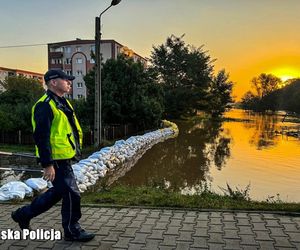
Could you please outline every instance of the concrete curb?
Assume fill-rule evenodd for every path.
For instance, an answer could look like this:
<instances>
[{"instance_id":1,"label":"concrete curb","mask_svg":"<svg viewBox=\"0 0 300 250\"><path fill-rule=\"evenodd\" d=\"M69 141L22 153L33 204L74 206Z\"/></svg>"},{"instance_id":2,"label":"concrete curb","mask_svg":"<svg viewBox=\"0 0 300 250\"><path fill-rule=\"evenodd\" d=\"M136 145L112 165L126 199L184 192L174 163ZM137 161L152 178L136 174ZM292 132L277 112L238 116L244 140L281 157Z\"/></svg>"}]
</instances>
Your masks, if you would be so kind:
<instances>
[{"instance_id":1,"label":"concrete curb","mask_svg":"<svg viewBox=\"0 0 300 250\"><path fill-rule=\"evenodd\" d=\"M300 217L300 212L281 211L275 210L276 211L268 210L250 210L240 209L242 210L236 209L215 209L197 208L193 207L193 208L175 207L171 207L149 206L133 206L125 205L95 204L91 203L93 204L81 204L81 207L102 208L115 208L120 209L124 208L137 209L149 209L166 210L187 211L208 212L237 213L247 213L256 214L254 213L274 214L288 216L296 217ZM3 203L3 205L21 205L30 204L30 202L26 202L22 201L19 203L9 201L7 202L0 202L0 207ZM53 206L61 206L61 202L60 202Z\"/></svg>"}]
</instances>

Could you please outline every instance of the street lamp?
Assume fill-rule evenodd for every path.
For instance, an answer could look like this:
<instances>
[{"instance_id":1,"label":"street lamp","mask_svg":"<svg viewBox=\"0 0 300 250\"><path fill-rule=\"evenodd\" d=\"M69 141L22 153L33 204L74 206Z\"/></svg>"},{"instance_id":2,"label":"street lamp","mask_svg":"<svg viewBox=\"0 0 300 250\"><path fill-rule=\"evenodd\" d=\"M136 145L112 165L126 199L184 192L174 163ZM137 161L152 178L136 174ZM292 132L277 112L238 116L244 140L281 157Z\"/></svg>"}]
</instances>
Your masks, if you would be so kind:
<instances>
[{"instance_id":1,"label":"street lamp","mask_svg":"<svg viewBox=\"0 0 300 250\"><path fill-rule=\"evenodd\" d=\"M100 51L101 45L101 16L110 8L120 3L122 1L120 0L112 0L111 4L105 10L101 12L99 16L95 18L95 101L94 122L94 143L97 148L101 143L102 141L102 105L101 80L101 63L102 59L100 53L102 52Z\"/></svg>"}]
</instances>

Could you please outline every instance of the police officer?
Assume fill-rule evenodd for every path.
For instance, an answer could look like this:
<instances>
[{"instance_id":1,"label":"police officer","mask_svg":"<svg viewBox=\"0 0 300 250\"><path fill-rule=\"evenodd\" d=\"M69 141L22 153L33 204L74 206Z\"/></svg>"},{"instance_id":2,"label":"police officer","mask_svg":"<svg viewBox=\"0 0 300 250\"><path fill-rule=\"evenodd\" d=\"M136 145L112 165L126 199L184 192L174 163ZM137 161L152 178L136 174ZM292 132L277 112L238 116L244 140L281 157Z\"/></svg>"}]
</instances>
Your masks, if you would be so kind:
<instances>
[{"instance_id":1,"label":"police officer","mask_svg":"<svg viewBox=\"0 0 300 250\"><path fill-rule=\"evenodd\" d=\"M62 217L62 224L64 231L65 240L72 241L88 241L94 238L95 234L89 233L82 229L79 223L79 219L81 218L80 195L71 165L71 160L75 159L79 156L82 143L82 132L74 111L70 103L64 98L64 94L71 90L72 81L76 77L65 74L62 70L50 70L43 76L48 89L46 93L36 102L32 109L32 116L33 134L36 146L36 154L44 170L43 178L52 182L53 186L44 193L35 198L30 205L24 206L11 213L13 220L18 223L21 229L30 229L30 220L35 217L51 208L55 204L62 199L62 207L61 211Z\"/></svg>"}]
</instances>

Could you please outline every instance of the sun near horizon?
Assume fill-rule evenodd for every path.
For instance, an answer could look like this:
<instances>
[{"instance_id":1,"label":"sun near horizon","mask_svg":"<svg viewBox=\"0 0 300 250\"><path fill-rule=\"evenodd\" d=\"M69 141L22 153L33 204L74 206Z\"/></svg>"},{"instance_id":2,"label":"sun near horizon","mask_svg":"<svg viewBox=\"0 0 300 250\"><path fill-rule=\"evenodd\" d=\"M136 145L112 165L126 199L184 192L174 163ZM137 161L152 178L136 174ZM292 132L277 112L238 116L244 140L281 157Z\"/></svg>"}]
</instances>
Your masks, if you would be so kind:
<instances>
[{"instance_id":1,"label":"sun near horizon","mask_svg":"<svg viewBox=\"0 0 300 250\"><path fill-rule=\"evenodd\" d=\"M282 83L279 88L286 86L289 82L289 80L300 78L300 68L297 63L293 63L288 65L283 63L282 67L279 63L276 63L276 66L271 63L265 63L267 64L260 65L248 70L242 71L242 70L237 73L236 72L234 76L236 83L234 86L233 96L235 97L235 101L239 102L247 91L253 91L253 87L251 84L251 80L256 77L263 73L271 74L281 79Z\"/></svg>"},{"instance_id":2,"label":"sun near horizon","mask_svg":"<svg viewBox=\"0 0 300 250\"><path fill-rule=\"evenodd\" d=\"M300 70L293 67L284 67L280 68L276 68L272 70L269 72L268 73L275 75L275 76L280 78L283 81L281 82L286 82L286 81L291 79L300 78Z\"/></svg>"}]
</instances>

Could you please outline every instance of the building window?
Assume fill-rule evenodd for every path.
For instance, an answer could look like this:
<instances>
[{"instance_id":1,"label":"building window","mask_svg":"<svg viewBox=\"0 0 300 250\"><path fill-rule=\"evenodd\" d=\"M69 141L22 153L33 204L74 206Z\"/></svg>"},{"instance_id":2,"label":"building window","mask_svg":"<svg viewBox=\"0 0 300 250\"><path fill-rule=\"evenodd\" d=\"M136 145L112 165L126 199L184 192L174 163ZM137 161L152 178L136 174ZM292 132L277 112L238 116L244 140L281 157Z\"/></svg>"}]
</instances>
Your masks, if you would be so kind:
<instances>
[{"instance_id":1,"label":"building window","mask_svg":"<svg viewBox=\"0 0 300 250\"><path fill-rule=\"evenodd\" d=\"M55 52L63 52L63 48L61 47L59 47L55 49Z\"/></svg>"},{"instance_id":2,"label":"building window","mask_svg":"<svg viewBox=\"0 0 300 250\"><path fill-rule=\"evenodd\" d=\"M82 99L83 97L83 95L82 94L78 94L77 97L78 99Z\"/></svg>"},{"instance_id":3,"label":"building window","mask_svg":"<svg viewBox=\"0 0 300 250\"><path fill-rule=\"evenodd\" d=\"M81 70L77 70L76 74L79 76L83 75L83 72Z\"/></svg>"},{"instance_id":4,"label":"building window","mask_svg":"<svg viewBox=\"0 0 300 250\"><path fill-rule=\"evenodd\" d=\"M71 64L71 58L66 58L65 60L65 64Z\"/></svg>"},{"instance_id":5,"label":"building window","mask_svg":"<svg viewBox=\"0 0 300 250\"><path fill-rule=\"evenodd\" d=\"M71 75L72 74L71 70L66 70L66 74L69 75Z\"/></svg>"},{"instance_id":6,"label":"building window","mask_svg":"<svg viewBox=\"0 0 300 250\"><path fill-rule=\"evenodd\" d=\"M51 63L54 64L62 64L62 60L60 59L51 59Z\"/></svg>"},{"instance_id":7,"label":"building window","mask_svg":"<svg viewBox=\"0 0 300 250\"><path fill-rule=\"evenodd\" d=\"M80 46L76 46L76 52L81 52L82 51L82 47Z\"/></svg>"},{"instance_id":8,"label":"building window","mask_svg":"<svg viewBox=\"0 0 300 250\"><path fill-rule=\"evenodd\" d=\"M78 82L77 85L78 88L82 88L83 87L83 83L82 82Z\"/></svg>"},{"instance_id":9,"label":"building window","mask_svg":"<svg viewBox=\"0 0 300 250\"><path fill-rule=\"evenodd\" d=\"M72 99L72 95L70 94L65 94L65 97L69 99Z\"/></svg>"},{"instance_id":10,"label":"building window","mask_svg":"<svg viewBox=\"0 0 300 250\"><path fill-rule=\"evenodd\" d=\"M50 52L63 52L63 48L61 47L56 47L58 48L52 47L50 48Z\"/></svg>"},{"instance_id":11,"label":"building window","mask_svg":"<svg viewBox=\"0 0 300 250\"><path fill-rule=\"evenodd\" d=\"M71 53L71 47L64 47L65 54L66 53Z\"/></svg>"},{"instance_id":12,"label":"building window","mask_svg":"<svg viewBox=\"0 0 300 250\"><path fill-rule=\"evenodd\" d=\"M78 64L82 64L83 62L82 58L76 58L76 63Z\"/></svg>"},{"instance_id":13,"label":"building window","mask_svg":"<svg viewBox=\"0 0 300 250\"><path fill-rule=\"evenodd\" d=\"M91 45L91 51L95 53L95 45Z\"/></svg>"}]
</instances>

